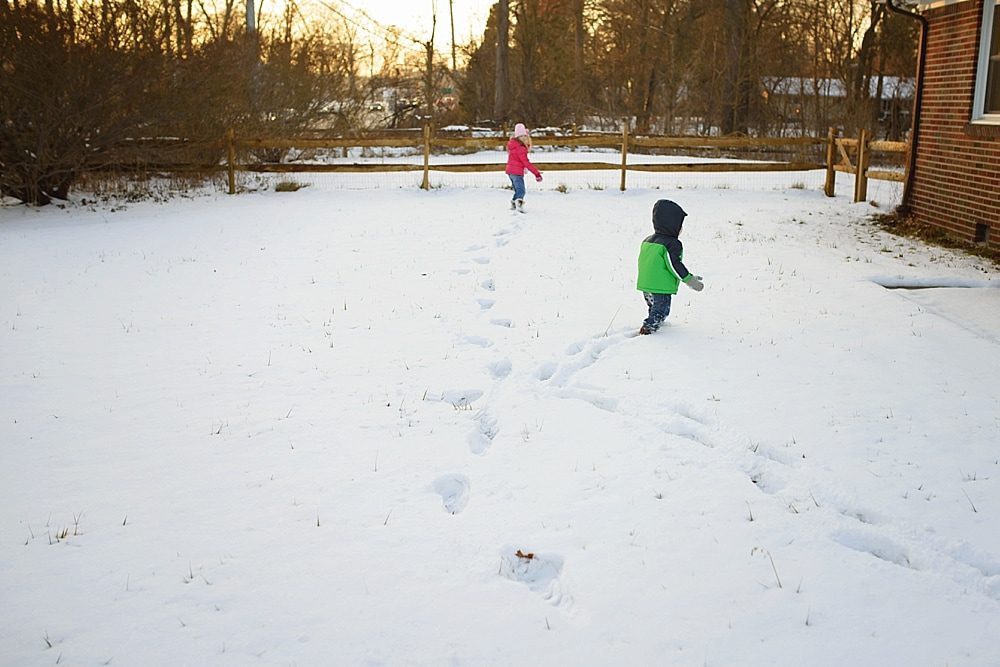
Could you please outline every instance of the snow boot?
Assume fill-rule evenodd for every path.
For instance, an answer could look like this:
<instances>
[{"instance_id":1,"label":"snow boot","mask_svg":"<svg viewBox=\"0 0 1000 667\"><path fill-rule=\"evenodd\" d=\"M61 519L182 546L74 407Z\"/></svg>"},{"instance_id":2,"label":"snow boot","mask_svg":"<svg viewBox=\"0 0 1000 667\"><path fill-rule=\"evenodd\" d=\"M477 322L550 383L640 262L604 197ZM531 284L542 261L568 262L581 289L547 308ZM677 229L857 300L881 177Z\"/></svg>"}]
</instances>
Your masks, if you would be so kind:
<instances>
[{"instance_id":1,"label":"snow boot","mask_svg":"<svg viewBox=\"0 0 1000 667\"><path fill-rule=\"evenodd\" d=\"M645 325L642 325L639 331L640 336L641 335L648 335L654 332L651 329Z\"/></svg>"},{"instance_id":2,"label":"snow boot","mask_svg":"<svg viewBox=\"0 0 1000 667\"><path fill-rule=\"evenodd\" d=\"M510 210L512 211L516 210L516 205L514 200L511 200L510 205Z\"/></svg>"},{"instance_id":3,"label":"snow boot","mask_svg":"<svg viewBox=\"0 0 1000 667\"><path fill-rule=\"evenodd\" d=\"M524 200L522 199L517 199L516 202L516 207L517 211L521 213L525 213L524 206Z\"/></svg>"}]
</instances>

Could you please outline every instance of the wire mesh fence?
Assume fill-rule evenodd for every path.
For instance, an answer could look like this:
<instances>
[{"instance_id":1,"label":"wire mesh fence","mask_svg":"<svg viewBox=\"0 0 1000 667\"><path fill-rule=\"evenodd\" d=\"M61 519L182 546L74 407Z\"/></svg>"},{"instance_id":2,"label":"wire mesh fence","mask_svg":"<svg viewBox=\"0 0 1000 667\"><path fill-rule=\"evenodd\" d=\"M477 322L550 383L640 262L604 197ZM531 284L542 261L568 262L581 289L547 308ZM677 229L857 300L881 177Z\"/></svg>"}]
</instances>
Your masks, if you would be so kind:
<instances>
[{"instance_id":1,"label":"wire mesh fence","mask_svg":"<svg viewBox=\"0 0 1000 667\"><path fill-rule=\"evenodd\" d=\"M696 172L668 172L626 171L626 186L628 190L642 189L666 191L701 189L744 191L823 191L826 179L826 169L817 170L750 172L746 171ZM238 189L245 191L277 189L282 182L325 190L371 190L418 189L422 186L423 173L420 169L413 171L371 171L360 173L327 172L239 173ZM569 194L575 191L604 191L615 193L620 192L620 172L616 164L607 169L549 171L545 159L537 157L533 161L543 174L543 182L537 183L528 177L528 190L559 192ZM429 170L429 188L433 190L455 188L495 190L499 197L502 190L510 190L510 182L501 164L493 171L465 173L436 170ZM869 181L866 200L882 208L891 209L899 205L902 198L902 183L895 181L874 181ZM854 187L854 175L839 172L835 177L837 194L850 198ZM216 179L220 189L225 190L224 179Z\"/></svg>"},{"instance_id":2,"label":"wire mesh fence","mask_svg":"<svg viewBox=\"0 0 1000 667\"><path fill-rule=\"evenodd\" d=\"M831 197L837 188L836 172L854 174L854 201L868 200L868 179L904 180L903 156L907 145L870 141L863 130L858 139L840 137L832 127L827 137L726 137L629 135L626 129L620 133L550 134L532 139L532 161L547 175L540 188L566 192L582 189L604 190L637 188L802 189L821 187ZM253 173L252 181L261 184L292 181L317 187L359 189L421 187L508 188L504 173L506 136L494 133L477 136L435 131L427 125L420 135L275 138L238 138L227 134L230 192L236 192L236 171ZM896 203L898 187L874 187L873 194Z\"/></svg>"},{"instance_id":3,"label":"wire mesh fence","mask_svg":"<svg viewBox=\"0 0 1000 667\"><path fill-rule=\"evenodd\" d=\"M818 190L850 196L891 208L901 203L905 144L894 144L837 137L833 129L827 139L807 138L694 137L630 136L626 133L536 137L530 153L532 162L545 174L541 184L528 179L529 189L567 193L584 190L611 191L646 189L667 191L680 189L759 190ZM420 134L412 133L383 136L300 136L289 138L241 138L230 132L213 149L226 156L215 166L199 166L140 159L144 142L134 142L129 148L137 152L131 181L141 181L140 175L171 185L200 178L223 191L233 193L305 186L326 190L354 190L470 188L502 190L511 188L505 172L507 137L499 135L478 136L434 134L429 127ZM111 182L107 189L121 188L122 171ZM142 182L125 187L142 196ZM87 180L97 184L101 179L92 173ZM159 156L157 145L150 155Z\"/></svg>"}]
</instances>

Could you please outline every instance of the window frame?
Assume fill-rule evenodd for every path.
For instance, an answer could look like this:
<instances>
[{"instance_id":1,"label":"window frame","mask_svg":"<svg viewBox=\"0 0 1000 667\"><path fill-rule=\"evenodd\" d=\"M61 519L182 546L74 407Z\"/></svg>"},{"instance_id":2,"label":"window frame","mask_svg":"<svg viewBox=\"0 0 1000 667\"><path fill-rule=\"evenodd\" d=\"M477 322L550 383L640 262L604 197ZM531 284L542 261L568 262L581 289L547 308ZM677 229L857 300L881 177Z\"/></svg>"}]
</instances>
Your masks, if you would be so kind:
<instances>
[{"instance_id":1,"label":"window frame","mask_svg":"<svg viewBox=\"0 0 1000 667\"><path fill-rule=\"evenodd\" d=\"M1000 34L993 34L994 15L1000 11L1000 0L985 0L983 4L983 11L979 43L976 78L975 82L971 122L979 124L1000 125L1000 112L985 112L985 106L991 53L991 47L994 41L1000 41ZM994 65L997 69L993 76L1000 78L1000 61ZM999 81L993 85L1000 85Z\"/></svg>"}]
</instances>

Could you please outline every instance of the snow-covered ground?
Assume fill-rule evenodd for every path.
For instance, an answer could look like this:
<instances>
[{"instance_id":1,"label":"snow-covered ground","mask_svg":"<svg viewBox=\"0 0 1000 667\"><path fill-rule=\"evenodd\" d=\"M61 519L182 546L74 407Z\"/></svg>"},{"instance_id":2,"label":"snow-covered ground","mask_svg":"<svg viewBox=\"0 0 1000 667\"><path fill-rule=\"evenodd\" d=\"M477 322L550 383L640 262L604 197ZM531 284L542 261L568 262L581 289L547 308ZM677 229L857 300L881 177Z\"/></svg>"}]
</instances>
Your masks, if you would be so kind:
<instances>
[{"instance_id":1,"label":"snow-covered ground","mask_svg":"<svg viewBox=\"0 0 1000 667\"><path fill-rule=\"evenodd\" d=\"M868 221L871 204L850 204L846 180L833 200L821 195L816 175L768 175L773 184L720 174L687 186L686 175L660 175L623 193L552 174L541 191L531 182L526 216L507 211L509 192L490 186L342 190L328 174L300 192L217 195L108 208L0 208L0 665L998 665L1000 660L1000 285L996 270L980 261L884 234ZM634 287L636 254L657 198L673 198L690 213L684 231L685 261L708 285L701 294L683 289L660 333L635 337L646 308Z\"/></svg>"}]
</instances>

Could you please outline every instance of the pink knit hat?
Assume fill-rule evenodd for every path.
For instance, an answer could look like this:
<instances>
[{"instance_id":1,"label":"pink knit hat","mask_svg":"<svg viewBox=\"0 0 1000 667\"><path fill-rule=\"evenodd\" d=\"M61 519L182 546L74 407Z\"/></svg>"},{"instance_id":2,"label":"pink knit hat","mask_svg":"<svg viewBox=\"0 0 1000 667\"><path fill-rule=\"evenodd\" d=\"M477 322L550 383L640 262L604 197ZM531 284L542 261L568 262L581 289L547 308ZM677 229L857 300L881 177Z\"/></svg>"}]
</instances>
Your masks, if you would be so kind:
<instances>
[{"instance_id":1,"label":"pink knit hat","mask_svg":"<svg viewBox=\"0 0 1000 667\"><path fill-rule=\"evenodd\" d=\"M528 136L529 132L523 123L516 123L514 131L514 137Z\"/></svg>"}]
</instances>

